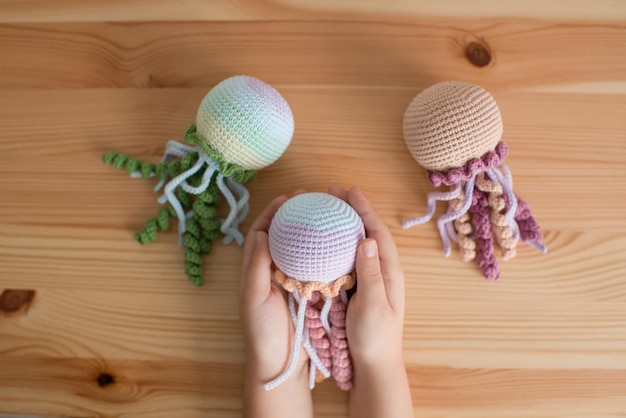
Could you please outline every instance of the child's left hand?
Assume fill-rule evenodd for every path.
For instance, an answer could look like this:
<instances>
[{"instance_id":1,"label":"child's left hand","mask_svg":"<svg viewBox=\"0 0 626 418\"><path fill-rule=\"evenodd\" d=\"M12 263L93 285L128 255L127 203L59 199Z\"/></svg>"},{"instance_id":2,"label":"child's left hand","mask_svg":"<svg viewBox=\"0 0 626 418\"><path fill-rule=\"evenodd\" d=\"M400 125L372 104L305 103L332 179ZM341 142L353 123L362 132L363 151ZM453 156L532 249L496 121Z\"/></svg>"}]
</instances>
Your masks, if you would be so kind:
<instances>
[{"instance_id":1,"label":"child's left hand","mask_svg":"<svg viewBox=\"0 0 626 418\"><path fill-rule=\"evenodd\" d=\"M273 200L253 223L247 235L243 255L240 309L240 316L243 327L247 350L248 376L251 372L254 379L262 383L267 383L282 373L285 369L291 354L295 332L285 296L282 289L272 282L272 261L269 250L267 232L274 214L287 199L284 195ZM284 384L289 386L291 381L301 380L308 392L308 354L301 348L297 369Z\"/></svg>"}]
</instances>

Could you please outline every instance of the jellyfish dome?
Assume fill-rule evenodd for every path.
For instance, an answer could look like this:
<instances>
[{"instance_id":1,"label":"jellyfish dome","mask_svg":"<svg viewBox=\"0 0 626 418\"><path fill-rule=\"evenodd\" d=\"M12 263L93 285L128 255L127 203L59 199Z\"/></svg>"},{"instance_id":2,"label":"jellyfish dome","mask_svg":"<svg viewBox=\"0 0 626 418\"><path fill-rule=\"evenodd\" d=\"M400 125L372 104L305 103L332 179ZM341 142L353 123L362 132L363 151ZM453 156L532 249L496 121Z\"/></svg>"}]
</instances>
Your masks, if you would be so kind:
<instances>
[{"instance_id":1,"label":"jellyfish dome","mask_svg":"<svg viewBox=\"0 0 626 418\"><path fill-rule=\"evenodd\" d=\"M535 220L529 207L514 191L511 173L503 161L508 156L508 146L502 141L503 127L501 115L495 99L482 87L467 82L449 81L436 84L419 93L412 101L404 114L403 127L404 137L409 150L417 162L428 170L428 178L435 187L450 187L449 191L433 192L428 195L428 210L425 216L404 220L404 228L427 222L434 216L436 201L449 201L448 212L441 216L437 222L446 257L450 255L451 240L458 243L464 261L476 259L478 266L488 280L499 279L500 271L493 249L494 241L500 246L504 261L515 256L517 242L520 240L546 253L539 226Z\"/></svg>"},{"instance_id":2,"label":"jellyfish dome","mask_svg":"<svg viewBox=\"0 0 626 418\"><path fill-rule=\"evenodd\" d=\"M289 145L294 132L294 118L289 105L276 89L260 80L244 75L229 78L216 85L205 97L200 104L196 118L197 132L202 139L198 144L207 152L216 151L227 161L241 166L249 170L259 170L273 163L281 156Z\"/></svg>"},{"instance_id":3,"label":"jellyfish dome","mask_svg":"<svg viewBox=\"0 0 626 418\"><path fill-rule=\"evenodd\" d=\"M366 236L361 218L352 207L342 200L326 193L306 193L291 198L280 207L272 220L269 230L269 240L270 252L276 268L275 279L289 292L289 305L296 332L292 354L285 372L264 387L269 390L281 384L294 371L301 345L310 356L310 388L314 387L315 382L320 376L327 377L332 375L340 388L350 390L352 383L352 372L345 329L345 318L348 301L346 291L357 283L354 272L357 247Z\"/></svg>"}]
</instances>

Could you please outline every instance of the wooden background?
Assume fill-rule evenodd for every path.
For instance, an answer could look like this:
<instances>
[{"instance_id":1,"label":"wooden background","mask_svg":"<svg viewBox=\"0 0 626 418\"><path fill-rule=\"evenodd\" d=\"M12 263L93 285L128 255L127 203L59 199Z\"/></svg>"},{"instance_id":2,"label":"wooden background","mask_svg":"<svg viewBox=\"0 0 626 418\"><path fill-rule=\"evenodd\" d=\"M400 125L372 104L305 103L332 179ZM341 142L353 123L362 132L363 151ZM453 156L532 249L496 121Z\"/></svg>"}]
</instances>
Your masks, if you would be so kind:
<instances>
[{"instance_id":1,"label":"wooden background","mask_svg":"<svg viewBox=\"0 0 626 418\"><path fill-rule=\"evenodd\" d=\"M322 192L332 183L360 186L385 218L397 240L406 274L407 304L404 346L416 417L626 417L626 4L623 0L437 1L393 0L205 0L165 1L0 0L0 293L0 413L82 417L239 417L242 406L243 344L237 309L241 248L220 246L207 258L206 286L197 290L186 280L175 233L165 234L148 248L138 245L131 237L158 208L149 180L133 180L99 161L104 152L115 149L157 162L169 138L181 139L203 95L222 79L241 73L255 76L277 87L291 105L296 119L296 136L282 159L263 171L251 186L251 219L275 196L301 187ZM406 149L401 134L402 113L414 95L434 82L452 79L477 82L492 92L501 107L516 189L531 205L544 230L549 253L543 256L524 246L514 260L502 264L502 280L491 284L454 252L452 259L444 259L434 223L403 231L400 219L424 213L426 194L433 189ZM316 417L346 417L346 394L327 381L314 390ZM470 44L478 45L478 54L465 54Z\"/></svg>"}]
</instances>

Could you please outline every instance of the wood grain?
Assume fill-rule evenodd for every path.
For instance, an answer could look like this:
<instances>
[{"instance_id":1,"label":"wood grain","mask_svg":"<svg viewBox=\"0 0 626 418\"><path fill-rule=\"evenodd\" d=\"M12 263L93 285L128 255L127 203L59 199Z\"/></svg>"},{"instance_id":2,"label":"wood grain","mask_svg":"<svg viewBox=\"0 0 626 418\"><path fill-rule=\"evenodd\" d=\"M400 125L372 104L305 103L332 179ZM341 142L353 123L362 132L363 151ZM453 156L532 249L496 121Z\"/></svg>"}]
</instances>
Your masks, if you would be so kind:
<instances>
[{"instance_id":1,"label":"wood grain","mask_svg":"<svg viewBox=\"0 0 626 418\"><path fill-rule=\"evenodd\" d=\"M246 22L230 23L162 22L31 24L10 24L0 26L0 43L3 53L3 64L0 68L0 88L201 87L205 90L232 74L251 74L272 84L323 85L331 89L359 86L369 88L410 87L413 92L441 80L460 79L481 83L496 93L503 90L624 81L626 49L623 33L626 26L602 22L565 23L557 21L503 21L483 19L431 18L404 24L352 22ZM465 57L465 49L471 42L480 42L492 51L491 64L481 68L473 66Z\"/></svg>"},{"instance_id":2,"label":"wood grain","mask_svg":"<svg viewBox=\"0 0 626 418\"><path fill-rule=\"evenodd\" d=\"M368 195L394 234L407 277L404 346L416 417L538 417L626 417L626 140L626 3L621 1L559 0L550 3L483 0L477 2L355 1L144 1L0 0L0 291L14 291L11 302L0 303L0 413L82 417L239 417L242 406L243 341L237 311L241 249L219 244L207 259L206 286L196 290L184 278L182 253L172 232L143 248L131 237L157 209L151 180L135 180L100 163L101 154L114 149L157 162L168 139L181 139L207 89L233 74L250 73L277 87L293 108L297 129L292 145L278 162L263 171L251 186L251 212L243 230L274 196L301 188L323 192L330 184L357 185ZM463 263L457 253L445 260L434 224L401 230L400 219L425 212L430 184L404 146L401 128L403 111L415 94L432 83L450 78L477 82L492 91L502 111L516 191L530 203L544 231L549 253L543 256L524 246L516 258L502 264L502 279L496 283L485 282L472 264ZM326 381L314 391L316 418L347 417L346 395ZM466 58L466 49L473 41L490 52L491 61L480 69Z\"/></svg>"},{"instance_id":3,"label":"wood grain","mask_svg":"<svg viewBox=\"0 0 626 418\"><path fill-rule=\"evenodd\" d=\"M522 2L514 0L480 0L469 2L461 0L445 0L434 2L402 0L388 0L384 2L373 0L346 0L339 2L328 0L197 0L181 2L169 2L165 0L92 1L88 2L77 0L0 0L0 22L14 22L137 21L158 20L195 21L300 20L388 20L393 21L413 19L424 16L467 17L557 19L573 21L605 20L622 22L626 15L626 5L620 0L556 0L548 2L537 0Z\"/></svg>"}]
</instances>

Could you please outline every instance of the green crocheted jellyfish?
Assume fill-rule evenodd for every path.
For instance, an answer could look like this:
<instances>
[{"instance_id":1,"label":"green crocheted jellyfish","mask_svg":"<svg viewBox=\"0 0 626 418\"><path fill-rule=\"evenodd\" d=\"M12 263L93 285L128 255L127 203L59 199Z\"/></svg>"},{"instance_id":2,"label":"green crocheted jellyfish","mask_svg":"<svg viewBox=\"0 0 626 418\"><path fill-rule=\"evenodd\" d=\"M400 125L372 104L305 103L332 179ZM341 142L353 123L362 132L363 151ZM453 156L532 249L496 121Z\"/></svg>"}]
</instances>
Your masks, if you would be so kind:
<instances>
[{"instance_id":1,"label":"green crocheted jellyfish","mask_svg":"<svg viewBox=\"0 0 626 418\"><path fill-rule=\"evenodd\" d=\"M154 191L163 191L157 202L165 206L158 211L156 218L149 219L142 230L135 234L135 240L144 245L156 240L159 229L166 232L170 225L170 217L178 223L179 244L185 247L185 269L189 280L197 286L203 285L202 255L209 253L211 249L211 242L223 236L223 243L228 244L234 240L241 246L245 238L239 230L239 224L247 217L249 194L244 185L255 178L256 171L273 163L284 153L293 136L294 122L290 107L281 95L271 86L255 78L247 76L236 76L227 79L215 86L203 99L197 113L195 125L191 125L184 137L186 144L170 140L160 163L143 162L122 153L110 152L103 156L103 162L119 169L124 169L133 177L149 178L154 177L159 180ZM218 218L216 208L222 195L228 203L231 210L225 219Z\"/></svg>"}]
</instances>

